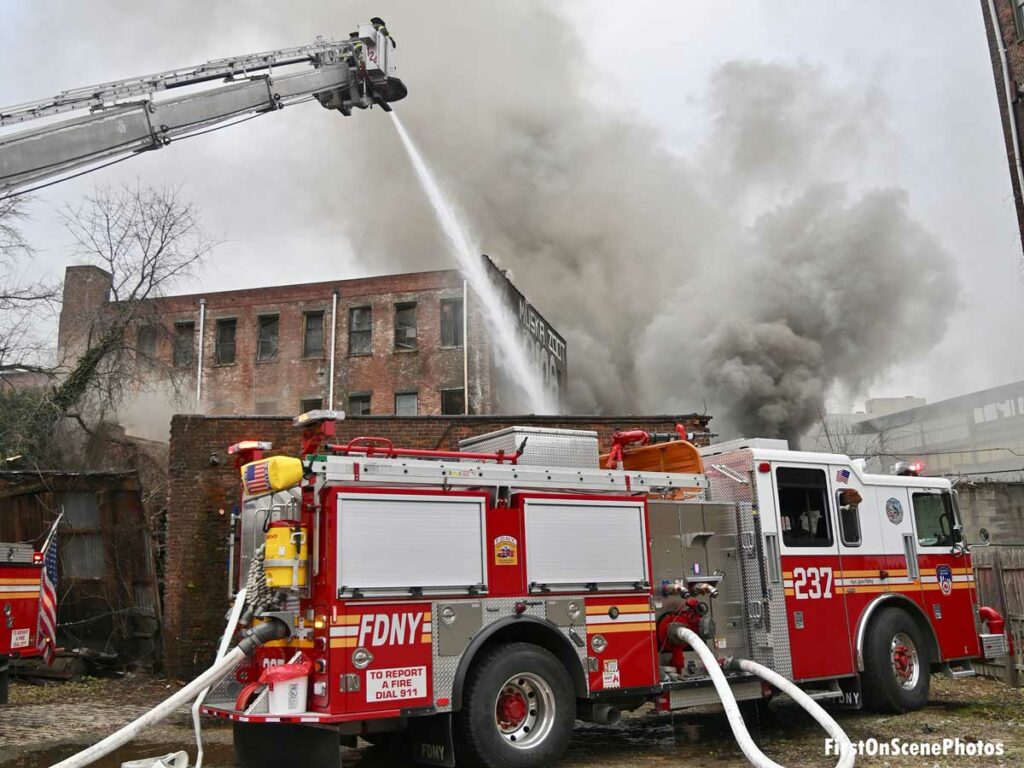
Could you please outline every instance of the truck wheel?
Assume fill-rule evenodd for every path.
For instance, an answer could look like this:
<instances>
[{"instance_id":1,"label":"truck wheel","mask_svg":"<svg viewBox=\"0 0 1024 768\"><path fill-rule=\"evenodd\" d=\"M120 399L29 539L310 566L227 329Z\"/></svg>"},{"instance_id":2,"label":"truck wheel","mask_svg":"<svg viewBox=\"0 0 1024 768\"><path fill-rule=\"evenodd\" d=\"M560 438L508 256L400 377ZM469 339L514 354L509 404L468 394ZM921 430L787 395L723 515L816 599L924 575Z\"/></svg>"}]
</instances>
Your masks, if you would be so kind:
<instances>
[{"instance_id":1,"label":"truck wheel","mask_svg":"<svg viewBox=\"0 0 1024 768\"><path fill-rule=\"evenodd\" d=\"M9 660L7 656L0 656L0 705L8 704L9 684L10 679Z\"/></svg>"},{"instance_id":2,"label":"truck wheel","mask_svg":"<svg viewBox=\"0 0 1024 768\"><path fill-rule=\"evenodd\" d=\"M926 704L930 686L930 663L927 646L919 628L909 614L899 609L886 609L881 612L869 628L864 651L864 671L861 676L864 705L871 711L899 713L921 709Z\"/></svg>"},{"instance_id":3,"label":"truck wheel","mask_svg":"<svg viewBox=\"0 0 1024 768\"><path fill-rule=\"evenodd\" d=\"M487 768L538 768L554 765L570 742L575 718L575 695L569 674L559 660L546 649L527 643L511 643L489 649L476 661L466 681L462 707L455 722L459 761Z\"/></svg>"}]
</instances>

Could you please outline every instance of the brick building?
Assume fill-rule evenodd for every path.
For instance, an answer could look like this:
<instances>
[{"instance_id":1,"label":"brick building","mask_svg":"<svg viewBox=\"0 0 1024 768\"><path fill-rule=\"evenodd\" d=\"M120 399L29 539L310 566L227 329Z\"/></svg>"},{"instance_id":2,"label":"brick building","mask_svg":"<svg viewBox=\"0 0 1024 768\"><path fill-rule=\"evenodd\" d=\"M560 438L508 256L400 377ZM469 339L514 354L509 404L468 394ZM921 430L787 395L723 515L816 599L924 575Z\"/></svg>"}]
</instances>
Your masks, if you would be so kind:
<instances>
[{"instance_id":1,"label":"brick building","mask_svg":"<svg viewBox=\"0 0 1024 768\"><path fill-rule=\"evenodd\" d=\"M172 374L183 383L173 410L219 415L293 415L310 409L332 407L356 416L375 414L422 415L517 412L520 408L502 370L495 365L492 342L481 303L456 269L242 290L207 292L151 299L126 340L141 361L153 365L154 379ZM96 266L73 266L66 271L58 344L69 361L83 350L94 323L115 308L110 302L111 275ZM483 256L504 295L550 391L564 394L567 373L565 342L488 258Z\"/></svg>"},{"instance_id":2,"label":"brick building","mask_svg":"<svg viewBox=\"0 0 1024 768\"><path fill-rule=\"evenodd\" d=\"M1024 243L1024 199L1021 192L1024 187L1024 176L1022 144L1022 95L1024 91L1024 0L980 0L996 87L996 93L1002 124L1008 164L1021 238Z\"/></svg>"}]
</instances>

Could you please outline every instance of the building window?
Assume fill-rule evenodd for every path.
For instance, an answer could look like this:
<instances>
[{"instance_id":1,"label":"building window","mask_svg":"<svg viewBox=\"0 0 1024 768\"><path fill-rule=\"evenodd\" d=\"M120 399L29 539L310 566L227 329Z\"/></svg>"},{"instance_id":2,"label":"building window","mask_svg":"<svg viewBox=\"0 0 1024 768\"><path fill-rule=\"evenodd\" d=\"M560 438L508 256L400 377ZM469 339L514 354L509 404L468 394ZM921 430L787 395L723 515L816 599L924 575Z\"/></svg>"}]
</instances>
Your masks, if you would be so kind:
<instances>
[{"instance_id":1,"label":"building window","mask_svg":"<svg viewBox=\"0 0 1024 768\"><path fill-rule=\"evenodd\" d=\"M405 303L395 305L395 350L416 350L418 345L417 336L416 303Z\"/></svg>"},{"instance_id":2,"label":"building window","mask_svg":"<svg viewBox=\"0 0 1024 768\"><path fill-rule=\"evenodd\" d=\"M324 348L324 312L308 312L304 314L303 357L308 358L318 358L323 356Z\"/></svg>"},{"instance_id":3,"label":"building window","mask_svg":"<svg viewBox=\"0 0 1024 768\"><path fill-rule=\"evenodd\" d=\"M257 361L269 361L277 358L279 333L279 317L275 315L267 315L258 317L258 332Z\"/></svg>"},{"instance_id":4,"label":"building window","mask_svg":"<svg viewBox=\"0 0 1024 768\"><path fill-rule=\"evenodd\" d=\"M443 299L440 304L441 326L441 345L448 347L462 347L464 342L463 337L463 299Z\"/></svg>"},{"instance_id":5,"label":"building window","mask_svg":"<svg viewBox=\"0 0 1024 768\"><path fill-rule=\"evenodd\" d=\"M272 415L277 415L277 403L274 401L256 401L255 406L256 415L261 415L265 416Z\"/></svg>"},{"instance_id":6,"label":"building window","mask_svg":"<svg viewBox=\"0 0 1024 768\"><path fill-rule=\"evenodd\" d=\"M323 398L309 398L300 400L299 409L300 414L322 409L323 407Z\"/></svg>"},{"instance_id":7,"label":"building window","mask_svg":"<svg viewBox=\"0 0 1024 768\"><path fill-rule=\"evenodd\" d=\"M833 543L832 531L829 522L828 493L825 471L817 469L790 467L779 467L776 472L780 511L784 545L788 547L831 547Z\"/></svg>"},{"instance_id":8,"label":"building window","mask_svg":"<svg viewBox=\"0 0 1024 768\"><path fill-rule=\"evenodd\" d=\"M395 398L395 416L416 416L418 411L418 394L415 392L406 392L404 393L396 393Z\"/></svg>"},{"instance_id":9,"label":"building window","mask_svg":"<svg viewBox=\"0 0 1024 768\"><path fill-rule=\"evenodd\" d=\"M371 393L354 393L349 396L348 403L348 411L346 415L355 416L368 416L371 412Z\"/></svg>"},{"instance_id":10,"label":"building window","mask_svg":"<svg viewBox=\"0 0 1024 768\"><path fill-rule=\"evenodd\" d=\"M173 347L173 364L177 367L183 367L190 366L193 361L195 338L195 324L192 322L180 322L175 324Z\"/></svg>"},{"instance_id":11,"label":"building window","mask_svg":"<svg viewBox=\"0 0 1024 768\"><path fill-rule=\"evenodd\" d=\"M1015 33L1018 40L1024 37L1024 0L1013 0L1015 29ZM995 35L1002 35L996 24Z\"/></svg>"},{"instance_id":12,"label":"building window","mask_svg":"<svg viewBox=\"0 0 1024 768\"><path fill-rule=\"evenodd\" d=\"M447 389L441 390L441 413L444 415L457 415L465 413L465 391L461 388L456 389Z\"/></svg>"},{"instance_id":13,"label":"building window","mask_svg":"<svg viewBox=\"0 0 1024 768\"><path fill-rule=\"evenodd\" d=\"M145 362L150 362L154 359L156 354L157 332L156 326L149 324L140 326L137 330L136 351L140 359Z\"/></svg>"},{"instance_id":14,"label":"building window","mask_svg":"<svg viewBox=\"0 0 1024 768\"><path fill-rule=\"evenodd\" d=\"M859 492L851 488L837 491L837 505L839 512L839 518L840 537L843 544L852 547L861 545L861 533L859 513L859 508L862 498Z\"/></svg>"},{"instance_id":15,"label":"building window","mask_svg":"<svg viewBox=\"0 0 1024 768\"><path fill-rule=\"evenodd\" d=\"M234 318L218 320L216 324L216 342L215 355L217 364L234 364L236 355L236 330L237 322Z\"/></svg>"},{"instance_id":16,"label":"building window","mask_svg":"<svg viewBox=\"0 0 1024 768\"><path fill-rule=\"evenodd\" d=\"M349 355L367 355L372 353L372 311L370 307L358 307L349 309Z\"/></svg>"}]
</instances>

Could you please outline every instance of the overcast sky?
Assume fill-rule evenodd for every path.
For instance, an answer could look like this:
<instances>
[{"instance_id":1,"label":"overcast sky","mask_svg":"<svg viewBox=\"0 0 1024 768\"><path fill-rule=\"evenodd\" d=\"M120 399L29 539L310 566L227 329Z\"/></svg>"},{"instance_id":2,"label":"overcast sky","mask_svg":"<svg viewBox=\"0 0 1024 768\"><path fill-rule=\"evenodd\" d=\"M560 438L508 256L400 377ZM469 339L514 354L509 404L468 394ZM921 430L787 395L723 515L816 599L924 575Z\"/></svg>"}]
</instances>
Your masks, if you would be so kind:
<instances>
[{"instance_id":1,"label":"overcast sky","mask_svg":"<svg viewBox=\"0 0 1024 768\"><path fill-rule=\"evenodd\" d=\"M514 49L496 53L439 12L434 25L423 23L424 0L302 3L180 1L155 3L121 0L70 4L53 0L0 0L0 104L12 104L51 95L65 88L132 76L240 53L303 44L319 34L342 37L371 14L384 15L398 42L399 65L411 96L397 107L419 133L474 120L474 94L507 85L482 81L489 69L477 64L491 55L507 56L502 69L516 71L516 55L536 60L578 58L579 88L611 114L652 126L655 138L685 158L708 134L709 79L727 61L746 59L819 67L832 84L877 96L881 127L849 181L858 187L895 186L907 190L909 213L937 238L954 259L962 291L959 306L935 308L951 318L945 338L923 358L912 349L865 392L833 395L832 405L841 410L868 396L919 395L931 401L1024 378L1024 348L1017 336L1024 320L1019 241L980 6L975 0L830 0L664 3L651 0L550 3L577 33L573 50ZM391 265L354 252L343 206L325 214L324 189L359 194L362 179L345 169L345 153L359 152L361 131L392 129L378 110L345 118L309 103L139 158L106 171L45 190L36 197L28 232L39 252L32 270L58 276L72 259L56 222L55 209L87 192L94 183L144 180L184 184L185 194L200 205L209 232L224 241L201 277L180 291L225 289L356 276L390 271ZM464 107L440 114L432 100L416 98L418 82L426 78L465 92ZM401 55L428 44L442 49L451 71L426 70ZM547 278L533 269L514 276L528 295ZM424 269L452 266L438 239L436 256L416 263ZM558 306L538 307L559 326ZM500 255L515 271L516 253ZM478 232L483 250L487 250L488 232Z\"/></svg>"}]
</instances>

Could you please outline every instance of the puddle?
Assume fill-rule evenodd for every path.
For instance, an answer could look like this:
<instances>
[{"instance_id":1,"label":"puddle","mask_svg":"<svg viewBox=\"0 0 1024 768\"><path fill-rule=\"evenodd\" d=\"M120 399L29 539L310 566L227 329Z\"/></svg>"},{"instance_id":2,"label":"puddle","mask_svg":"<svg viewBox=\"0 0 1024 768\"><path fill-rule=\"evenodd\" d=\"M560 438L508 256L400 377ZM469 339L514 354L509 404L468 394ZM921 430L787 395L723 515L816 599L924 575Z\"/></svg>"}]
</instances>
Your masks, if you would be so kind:
<instances>
[{"instance_id":1,"label":"puddle","mask_svg":"<svg viewBox=\"0 0 1024 768\"><path fill-rule=\"evenodd\" d=\"M190 758L194 759L195 754L194 745L188 744L183 746L180 742L173 744L139 743L127 745L108 756L91 764L97 768L119 768L123 762L151 757L158 757L184 749L190 754ZM66 744L61 746L31 752L0 764L5 768L45 768L82 750L88 744ZM233 751L231 745L211 744L204 749L204 768L233 768Z\"/></svg>"}]
</instances>

